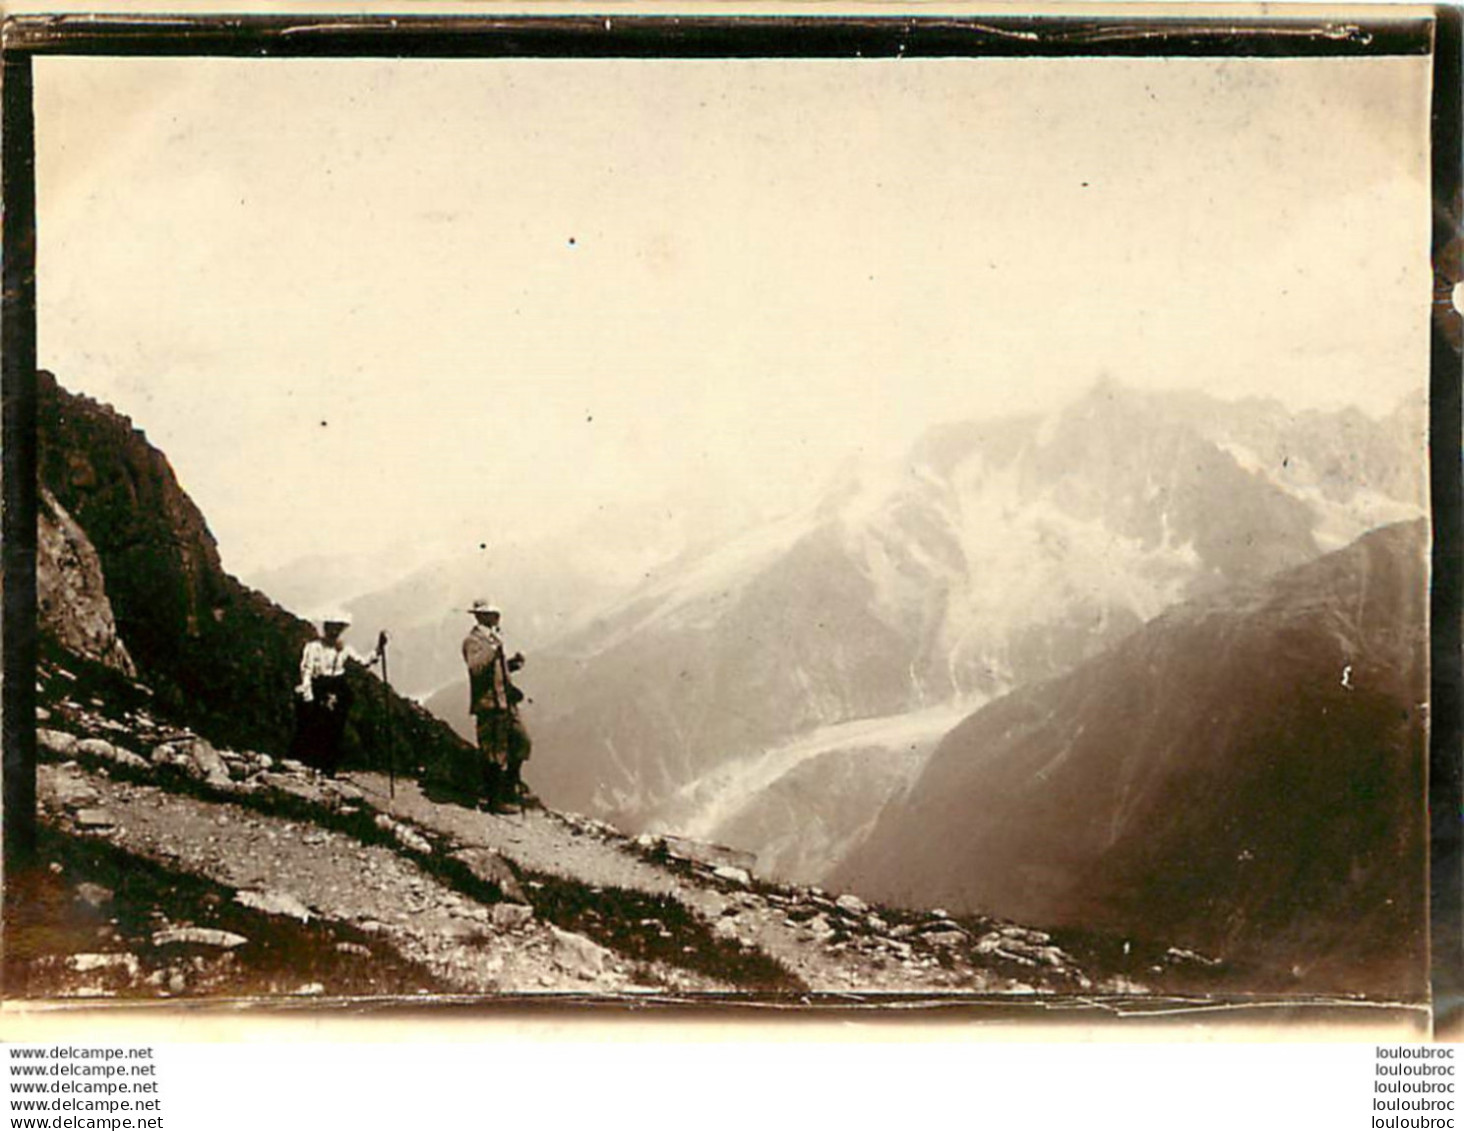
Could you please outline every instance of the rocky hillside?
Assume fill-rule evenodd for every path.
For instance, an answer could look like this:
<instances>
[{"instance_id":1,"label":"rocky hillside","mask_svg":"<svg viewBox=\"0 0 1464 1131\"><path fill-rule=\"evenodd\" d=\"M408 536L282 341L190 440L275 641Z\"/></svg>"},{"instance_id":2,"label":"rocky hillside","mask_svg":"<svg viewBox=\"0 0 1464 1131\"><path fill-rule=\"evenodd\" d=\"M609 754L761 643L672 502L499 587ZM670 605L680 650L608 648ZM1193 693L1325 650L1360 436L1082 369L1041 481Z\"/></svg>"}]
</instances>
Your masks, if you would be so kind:
<instances>
[{"instance_id":1,"label":"rocky hillside","mask_svg":"<svg viewBox=\"0 0 1464 1131\"><path fill-rule=\"evenodd\" d=\"M977 706L1010 690L1051 677L1103 652L1171 605L1303 563L1381 523L1422 514L1422 441L1415 412L1379 422L1355 412L1294 414L1266 402L1227 405L1207 397L1147 395L1105 382L1059 413L936 427L893 467L850 469L815 506L662 571L597 619L532 659L525 675L536 701L534 782L546 798L637 828L692 828L780 861L785 796L837 797L839 828L825 837L823 860L789 861L804 879L832 863L890 794L872 789L856 801L839 784L851 776L897 786L886 764L932 748L940 733L911 733L914 721ZM855 739L841 751L829 746L842 727L876 722L891 741ZM462 690L453 687L431 705L461 711ZM762 770L772 764L799 775L777 787ZM827 825L833 815L814 812L805 821Z\"/></svg>"},{"instance_id":2,"label":"rocky hillside","mask_svg":"<svg viewBox=\"0 0 1464 1131\"><path fill-rule=\"evenodd\" d=\"M502 817L431 799L414 782L366 772L329 780L294 762L217 745L161 715L144 690L121 674L70 659L41 665L40 868L7 879L15 896L7 929L5 984L10 998L409 998L454 1001L501 995L644 1000L701 998L847 1004L863 995L951 999L1010 995L1030 1003L1075 994L1103 1009L1243 985L1246 972L1160 942L1131 945L1087 931L1048 931L985 916L883 907L821 889L765 882L749 871L744 855L688 839L626 836L600 821L537 809Z\"/></svg>"},{"instance_id":3,"label":"rocky hillside","mask_svg":"<svg viewBox=\"0 0 1464 1131\"><path fill-rule=\"evenodd\" d=\"M294 724L292 689L297 682L300 651L314 629L226 573L205 519L181 487L166 458L127 419L107 406L64 390L49 373L40 374L38 402L38 467L43 493L40 570L41 622L56 647L77 652L76 632L119 642L161 710L216 742L278 754L287 749ZM385 765L390 740L417 762L449 763L465 745L438 721L358 671L357 701L345 745L347 762ZM65 618L48 611L50 601L64 598L73 612ZM89 596L89 613L72 598ZM95 659L98 646L79 649Z\"/></svg>"},{"instance_id":4,"label":"rocky hillside","mask_svg":"<svg viewBox=\"0 0 1464 1131\"><path fill-rule=\"evenodd\" d=\"M1426 836L1423 812L1427 689L1427 527L1421 522L1383 528L1336 552L1262 582L1178 606L1103 655L1052 681L1019 690L972 715L942 742L909 794L886 809L870 837L837 869L833 881L902 905L977 909L1037 922L1075 924L1164 937L1209 953L1289 973L1295 984L1319 989L1360 988L1414 998L1424 990Z\"/></svg>"}]
</instances>

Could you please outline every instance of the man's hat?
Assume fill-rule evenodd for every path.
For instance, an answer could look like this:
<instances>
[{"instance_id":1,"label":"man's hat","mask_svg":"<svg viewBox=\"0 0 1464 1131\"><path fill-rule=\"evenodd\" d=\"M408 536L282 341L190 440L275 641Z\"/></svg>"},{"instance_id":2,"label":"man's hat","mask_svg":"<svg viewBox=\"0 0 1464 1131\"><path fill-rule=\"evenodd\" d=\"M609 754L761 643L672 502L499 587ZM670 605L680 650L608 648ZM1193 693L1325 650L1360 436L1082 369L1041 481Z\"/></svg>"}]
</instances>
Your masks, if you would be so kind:
<instances>
[{"instance_id":1,"label":"man's hat","mask_svg":"<svg viewBox=\"0 0 1464 1131\"><path fill-rule=\"evenodd\" d=\"M475 615L482 614L492 614L501 615L501 609L494 604L484 599L475 599L467 611Z\"/></svg>"},{"instance_id":2,"label":"man's hat","mask_svg":"<svg viewBox=\"0 0 1464 1131\"><path fill-rule=\"evenodd\" d=\"M343 610L331 610L320 617L321 626L336 625L348 627L352 624L352 618L350 613Z\"/></svg>"}]
</instances>

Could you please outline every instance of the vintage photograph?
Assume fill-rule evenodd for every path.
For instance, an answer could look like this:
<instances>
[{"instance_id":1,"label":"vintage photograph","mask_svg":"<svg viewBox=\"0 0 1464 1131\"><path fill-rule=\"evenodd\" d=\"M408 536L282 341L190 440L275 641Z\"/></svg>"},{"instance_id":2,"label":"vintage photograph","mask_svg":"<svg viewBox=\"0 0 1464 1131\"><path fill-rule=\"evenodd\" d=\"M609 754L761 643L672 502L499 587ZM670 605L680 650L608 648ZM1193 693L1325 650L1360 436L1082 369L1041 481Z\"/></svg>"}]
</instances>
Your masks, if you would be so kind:
<instances>
[{"instance_id":1,"label":"vintage photograph","mask_svg":"<svg viewBox=\"0 0 1464 1131\"><path fill-rule=\"evenodd\" d=\"M6 997L47 1000L589 999L705 1002L1294 1000L1420 1005L1428 1001L1430 55L1425 51L1165 53L744 57L291 58L43 56L35 58L37 619L35 867L7 875Z\"/></svg>"}]
</instances>

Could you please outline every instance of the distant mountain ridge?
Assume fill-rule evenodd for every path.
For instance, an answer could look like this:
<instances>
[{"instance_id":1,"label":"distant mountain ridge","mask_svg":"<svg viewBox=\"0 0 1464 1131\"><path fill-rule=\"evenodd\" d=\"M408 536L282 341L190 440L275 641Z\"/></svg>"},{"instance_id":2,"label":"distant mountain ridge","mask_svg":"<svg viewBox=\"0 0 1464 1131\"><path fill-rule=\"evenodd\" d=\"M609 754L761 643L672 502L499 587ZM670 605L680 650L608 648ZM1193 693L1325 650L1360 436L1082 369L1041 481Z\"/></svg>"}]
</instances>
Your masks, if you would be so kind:
<instances>
[{"instance_id":1,"label":"distant mountain ridge","mask_svg":"<svg viewBox=\"0 0 1464 1131\"><path fill-rule=\"evenodd\" d=\"M654 578L533 663L537 752L530 777L547 798L627 825L672 828L697 782L738 779L734 766L796 742L820 728L984 700L1058 674L1104 651L1177 602L1294 567L1380 523L1422 515L1423 421L1414 404L1379 422L1358 412L1293 414L1268 401L1227 404L1199 394L1145 394L1105 381L1060 412L945 425L931 429L897 466L851 470L814 505ZM745 829L766 823L745 811L734 824ZM739 799L726 798L715 806L731 813Z\"/></svg>"},{"instance_id":2,"label":"distant mountain ridge","mask_svg":"<svg viewBox=\"0 0 1464 1131\"><path fill-rule=\"evenodd\" d=\"M871 835L833 872L830 882L906 906L943 906L1162 937L1210 953L1292 970L1298 985L1333 989L1368 982L1417 996L1425 936L1426 836L1423 809L1427 698L1427 525L1421 521L1378 529L1346 548L1263 581L1171 609L1107 653L1054 680L1023 688L975 713L945 738L908 794L888 805Z\"/></svg>"}]
</instances>

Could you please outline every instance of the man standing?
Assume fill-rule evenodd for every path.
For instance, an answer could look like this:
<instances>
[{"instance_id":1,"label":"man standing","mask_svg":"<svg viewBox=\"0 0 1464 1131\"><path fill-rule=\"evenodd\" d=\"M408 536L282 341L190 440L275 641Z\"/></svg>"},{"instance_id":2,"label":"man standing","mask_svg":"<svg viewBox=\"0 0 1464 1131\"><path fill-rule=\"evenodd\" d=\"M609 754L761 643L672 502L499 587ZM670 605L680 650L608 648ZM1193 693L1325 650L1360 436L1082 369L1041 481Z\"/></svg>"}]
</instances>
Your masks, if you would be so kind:
<instances>
[{"instance_id":1,"label":"man standing","mask_svg":"<svg viewBox=\"0 0 1464 1131\"><path fill-rule=\"evenodd\" d=\"M475 716L478 745L483 758L483 802L491 811L504 812L516 798L521 790L520 769L529 754L530 742L526 731L518 717L517 705L523 695L510 681L510 674L523 666L524 658L520 652L506 658L499 628L501 611L487 601L475 600L469 610L477 622L463 642L463 654L469 673L470 711Z\"/></svg>"}]
</instances>

